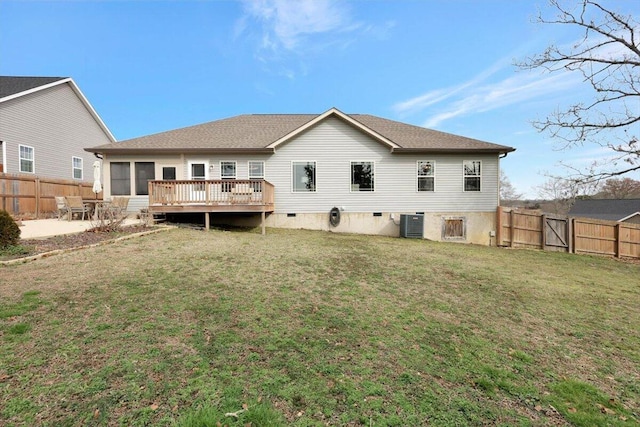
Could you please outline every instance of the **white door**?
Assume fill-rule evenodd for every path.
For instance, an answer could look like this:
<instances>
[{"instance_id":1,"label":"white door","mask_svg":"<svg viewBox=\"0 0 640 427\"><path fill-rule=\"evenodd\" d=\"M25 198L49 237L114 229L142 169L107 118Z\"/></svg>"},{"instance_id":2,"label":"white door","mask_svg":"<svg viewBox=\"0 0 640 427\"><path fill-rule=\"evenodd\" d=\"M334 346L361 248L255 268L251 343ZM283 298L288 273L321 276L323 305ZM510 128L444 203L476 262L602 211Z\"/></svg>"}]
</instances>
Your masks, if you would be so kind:
<instances>
[{"instance_id":1,"label":"white door","mask_svg":"<svg viewBox=\"0 0 640 427\"><path fill-rule=\"evenodd\" d=\"M198 181L202 180L203 181L209 179L208 173L209 165L208 161L195 160L188 162L188 176L189 180ZM195 183L191 185L190 198L192 202L200 202L204 203L206 200L205 185L204 183L200 184Z\"/></svg>"}]
</instances>

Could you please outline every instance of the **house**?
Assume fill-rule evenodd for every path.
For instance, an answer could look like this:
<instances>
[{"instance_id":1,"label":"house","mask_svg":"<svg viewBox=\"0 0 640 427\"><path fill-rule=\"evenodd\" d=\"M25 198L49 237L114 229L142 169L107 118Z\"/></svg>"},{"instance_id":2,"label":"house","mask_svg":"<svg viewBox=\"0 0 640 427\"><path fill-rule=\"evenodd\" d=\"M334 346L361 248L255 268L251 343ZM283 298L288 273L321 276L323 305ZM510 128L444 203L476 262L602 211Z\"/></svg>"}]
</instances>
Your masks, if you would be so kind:
<instances>
[{"instance_id":1,"label":"house","mask_svg":"<svg viewBox=\"0 0 640 427\"><path fill-rule=\"evenodd\" d=\"M577 199L569 211L569 216L576 217L581 217L612 221L640 224L640 199Z\"/></svg>"},{"instance_id":2,"label":"house","mask_svg":"<svg viewBox=\"0 0 640 427\"><path fill-rule=\"evenodd\" d=\"M320 114L283 114L243 115L87 149L104 157L105 196L130 195L130 209L148 208L155 213L203 212L207 226L209 220L241 223L256 222L257 215L270 227L314 229L399 236L402 214L416 215L424 238L489 244L496 228L496 209L499 203L499 162L513 148L432 130L365 114L346 114L334 108Z\"/></svg>"},{"instance_id":3,"label":"house","mask_svg":"<svg viewBox=\"0 0 640 427\"><path fill-rule=\"evenodd\" d=\"M55 77L26 77L0 76L0 172L15 174L26 174L46 178L82 181L92 181L95 157L84 150L87 145L102 145L116 142L116 140L76 84L71 78Z\"/></svg>"}]
</instances>

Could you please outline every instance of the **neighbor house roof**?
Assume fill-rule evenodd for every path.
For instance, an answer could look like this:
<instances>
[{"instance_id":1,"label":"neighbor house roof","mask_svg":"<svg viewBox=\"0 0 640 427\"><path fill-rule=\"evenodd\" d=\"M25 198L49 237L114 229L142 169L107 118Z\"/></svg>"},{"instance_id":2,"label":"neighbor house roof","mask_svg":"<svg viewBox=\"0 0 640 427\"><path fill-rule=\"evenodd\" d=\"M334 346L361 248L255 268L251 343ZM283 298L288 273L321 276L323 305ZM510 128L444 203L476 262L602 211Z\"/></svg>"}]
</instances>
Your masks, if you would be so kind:
<instances>
[{"instance_id":1,"label":"neighbor house roof","mask_svg":"<svg viewBox=\"0 0 640 427\"><path fill-rule=\"evenodd\" d=\"M55 82L66 79L65 77L29 77L7 76L0 76L0 99L32 90L33 89L48 85Z\"/></svg>"},{"instance_id":2,"label":"neighbor house roof","mask_svg":"<svg viewBox=\"0 0 640 427\"><path fill-rule=\"evenodd\" d=\"M97 113L72 78L64 77L41 77L19 76L0 76L0 103L7 102L19 98L63 84L68 84L80 99L94 119L102 129L109 139L115 142L115 138Z\"/></svg>"},{"instance_id":3,"label":"neighbor house roof","mask_svg":"<svg viewBox=\"0 0 640 427\"><path fill-rule=\"evenodd\" d=\"M618 221L626 219L640 212L640 199L590 199L584 200L580 199L575 201L568 214L574 217L582 217L614 221Z\"/></svg>"},{"instance_id":4,"label":"neighbor house roof","mask_svg":"<svg viewBox=\"0 0 640 427\"><path fill-rule=\"evenodd\" d=\"M301 134L329 117L335 117L358 129L388 147L392 152L465 152L506 153L516 150L511 147L486 142L411 125L366 114L345 114L334 108L320 114L258 114L242 115L183 128L86 149L88 152L111 154L132 154L172 152L176 153L273 152L282 144Z\"/></svg>"}]
</instances>

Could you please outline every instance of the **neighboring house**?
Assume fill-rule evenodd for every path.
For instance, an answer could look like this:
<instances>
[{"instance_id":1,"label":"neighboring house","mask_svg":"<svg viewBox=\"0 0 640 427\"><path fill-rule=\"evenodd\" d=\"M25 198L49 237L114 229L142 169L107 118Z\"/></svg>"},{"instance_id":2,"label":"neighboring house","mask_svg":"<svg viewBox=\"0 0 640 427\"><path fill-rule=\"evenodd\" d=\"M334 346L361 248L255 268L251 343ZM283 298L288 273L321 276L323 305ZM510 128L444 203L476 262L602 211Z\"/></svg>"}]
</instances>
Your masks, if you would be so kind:
<instances>
[{"instance_id":1,"label":"neighboring house","mask_svg":"<svg viewBox=\"0 0 640 427\"><path fill-rule=\"evenodd\" d=\"M93 181L93 164L96 158L83 149L88 146L114 143L116 140L72 79L59 77L22 77L0 76L0 172L15 174L27 174L40 177L84 181Z\"/></svg>"},{"instance_id":2,"label":"neighboring house","mask_svg":"<svg viewBox=\"0 0 640 427\"><path fill-rule=\"evenodd\" d=\"M577 199L569 211L569 216L576 217L581 217L612 221L632 223L640 224L640 199Z\"/></svg>"},{"instance_id":3,"label":"neighboring house","mask_svg":"<svg viewBox=\"0 0 640 427\"><path fill-rule=\"evenodd\" d=\"M207 225L212 212L214 221L247 221L248 213L263 215L269 227L300 228L398 236L402 214L424 213L424 238L489 244L496 228L496 209L499 203L499 160L514 148L427 129L369 115L343 113L334 108L322 114L288 114L244 115L87 149L104 157L105 196L130 195L129 210L149 207L150 211L167 213L204 212Z\"/></svg>"}]
</instances>

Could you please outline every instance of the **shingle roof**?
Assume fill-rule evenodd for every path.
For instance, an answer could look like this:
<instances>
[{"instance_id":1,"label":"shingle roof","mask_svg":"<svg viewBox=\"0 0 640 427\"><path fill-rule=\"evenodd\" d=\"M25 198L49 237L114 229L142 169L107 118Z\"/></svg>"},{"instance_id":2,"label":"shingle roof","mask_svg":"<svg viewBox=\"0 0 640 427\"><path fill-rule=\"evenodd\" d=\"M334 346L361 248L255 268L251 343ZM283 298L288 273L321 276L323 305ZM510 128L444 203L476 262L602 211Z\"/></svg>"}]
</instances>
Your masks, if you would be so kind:
<instances>
[{"instance_id":1,"label":"shingle roof","mask_svg":"<svg viewBox=\"0 0 640 427\"><path fill-rule=\"evenodd\" d=\"M61 80L65 79L65 77L30 77L0 76L0 99L9 96L13 95L52 83Z\"/></svg>"},{"instance_id":2,"label":"shingle roof","mask_svg":"<svg viewBox=\"0 0 640 427\"><path fill-rule=\"evenodd\" d=\"M238 151L273 152L269 145L289 135L293 135L307 124L322 115L312 114L252 114L238 116L127 140L120 142L86 149L87 151L99 153L138 153L152 151L156 153L161 152L223 152ZM513 148L437 131L365 114L355 114L347 115L332 109L325 113L331 115L332 111L336 111L335 117L356 121L372 132L390 140L399 147L394 151L422 151L463 152L468 151L494 153L514 152Z\"/></svg>"},{"instance_id":3,"label":"shingle roof","mask_svg":"<svg viewBox=\"0 0 640 427\"><path fill-rule=\"evenodd\" d=\"M590 199L584 200L580 199L575 201L569 212L569 216L591 218L604 220L617 221L637 212L640 212L640 199Z\"/></svg>"}]
</instances>

